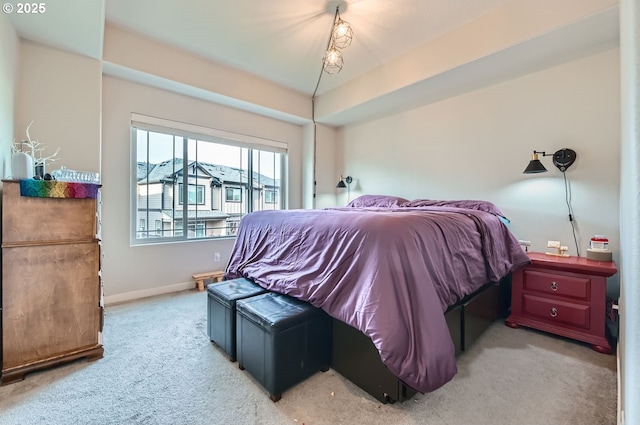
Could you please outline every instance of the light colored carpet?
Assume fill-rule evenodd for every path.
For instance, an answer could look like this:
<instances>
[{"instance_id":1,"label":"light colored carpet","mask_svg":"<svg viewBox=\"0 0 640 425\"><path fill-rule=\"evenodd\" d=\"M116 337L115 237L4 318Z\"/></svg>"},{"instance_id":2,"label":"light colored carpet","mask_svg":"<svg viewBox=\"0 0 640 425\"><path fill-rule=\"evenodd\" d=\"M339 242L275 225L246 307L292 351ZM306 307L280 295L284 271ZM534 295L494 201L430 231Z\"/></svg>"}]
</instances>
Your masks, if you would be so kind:
<instances>
[{"instance_id":1,"label":"light colored carpet","mask_svg":"<svg viewBox=\"0 0 640 425\"><path fill-rule=\"evenodd\" d=\"M434 392L391 405L382 404L332 370L314 376L284 393L280 401L274 404L263 389L244 371L239 370L206 336L206 292L186 291L106 308L104 334L105 357L95 362L78 361L59 367L27 375L24 381L0 387L0 424L101 424L235 424L296 425L343 424L616 424L616 356L599 354L583 344L527 329L510 329L500 321L495 323L470 350L458 357L459 372L451 382Z\"/></svg>"}]
</instances>

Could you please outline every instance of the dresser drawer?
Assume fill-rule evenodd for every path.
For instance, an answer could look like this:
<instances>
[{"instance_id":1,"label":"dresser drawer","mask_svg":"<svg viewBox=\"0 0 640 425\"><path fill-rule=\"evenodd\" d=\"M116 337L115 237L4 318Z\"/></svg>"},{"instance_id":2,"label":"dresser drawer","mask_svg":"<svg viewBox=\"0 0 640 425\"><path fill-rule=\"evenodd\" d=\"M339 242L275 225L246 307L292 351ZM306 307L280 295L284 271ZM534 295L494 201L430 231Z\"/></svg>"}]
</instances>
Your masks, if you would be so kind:
<instances>
[{"instance_id":1,"label":"dresser drawer","mask_svg":"<svg viewBox=\"0 0 640 425\"><path fill-rule=\"evenodd\" d=\"M590 306L566 302L557 299L545 298L528 294L524 294L522 300L522 308L525 315L542 319L550 323L558 324L562 324L587 330L590 330Z\"/></svg>"},{"instance_id":2,"label":"dresser drawer","mask_svg":"<svg viewBox=\"0 0 640 425\"><path fill-rule=\"evenodd\" d=\"M590 289L591 287L591 280L589 277L564 275L555 273L533 270L524 270L523 283L523 290L538 292L555 296L569 297L586 301L591 299Z\"/></svg>"}]
</instances>

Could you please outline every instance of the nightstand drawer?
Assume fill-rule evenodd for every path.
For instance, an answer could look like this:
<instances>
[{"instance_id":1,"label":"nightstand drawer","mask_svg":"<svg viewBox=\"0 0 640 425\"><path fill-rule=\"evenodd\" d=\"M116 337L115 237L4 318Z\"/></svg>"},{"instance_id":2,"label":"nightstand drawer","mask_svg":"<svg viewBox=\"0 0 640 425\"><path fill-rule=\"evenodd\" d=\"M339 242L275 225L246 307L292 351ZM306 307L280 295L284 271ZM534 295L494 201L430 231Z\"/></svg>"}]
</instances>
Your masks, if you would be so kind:
<instances>
[{"instance_id":1,"label":"nightstand drawer","mask_svg":"<svg viewBox=\"0 0 640 425\"><path fill-rule=\"evenodd\" d=\"M540 292L544 294L549 294L555 296L571 297L582 300L589 301L591 297L590 292L591 285L590 284L591 279L587 277L571 276L547 272L532 270L524 270L523 290Z\"/></svg>"},{"instance_id":2,"label":"nightstand drawer","mask_svg":"<svg viewBox=\"0 0 640 425\"><path fill-rule=\"evenodd\" d=\"M590 327L590 307L586 305L575 304L553 299L543 298L527 294L523 294L522 304L523 313L528 316L534 316L544 320L550 323L563 324L588 330Z\"/></svg>"},{"instance_id":3,"label":"nightstand drawer","mask_svg":"<svg viewBox=\"0 0 640 425\"><path fill-rule=\"evenodd\" d=\"M512 279L511 312L505 323L512 328L525 326L592 344L592 348L598 352L612 354L612 349L606 329L606 312L607 278L616 274L617 270L614 262L604 262L592 261L582 257L560 257L550 256L544 253L528 253L531 264L515 271Z\"/></svg>"}]
</instances>

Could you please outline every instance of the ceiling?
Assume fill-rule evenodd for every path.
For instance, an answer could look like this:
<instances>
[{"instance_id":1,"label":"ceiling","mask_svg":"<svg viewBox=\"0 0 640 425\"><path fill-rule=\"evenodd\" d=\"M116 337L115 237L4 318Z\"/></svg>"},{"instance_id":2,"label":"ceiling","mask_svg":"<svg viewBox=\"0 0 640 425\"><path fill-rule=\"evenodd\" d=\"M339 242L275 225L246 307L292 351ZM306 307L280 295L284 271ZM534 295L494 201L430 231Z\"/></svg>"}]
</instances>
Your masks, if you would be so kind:
<instances>
[{"instance_id":1,"label":"ceiling","mask_svg":"<svg viewBox=\"0 0 640 425\"><path fill-rule=\"evenodd\" d=\"M347 2L332 0L235 0L222 2L218 0L65 0L64 5L49 2L47 12L37 17L13 13L8 15L21 37L37 41L96 58L101 58L104 21L132 30L154 39L221 63L242 69L310 95L316 86L334 17L336 7L340 7L341 18L351 23L354 33L353 43L343 51L344 69L337 75L324 74L317 93L325 92L356 77L509 1L502 0L352 0Z\"/></svg>"},{"instance_id":2,"label":"ceiling","mask_svg":"<svg viewBox=\"0 0 640 425\"><path fill-rule=\"evenodd\" d=\"M314 90L322 64L322 58L327 46L336 8L340 7L341 18L350 23L354 32L353 43L343 51L344 67L339 75L324 74L322 84L317 91L321 93L385 63L390 59L416 47L510 0L353 0L348 2L329 0L235 0L226 2L206 0L173 1L141 0L106 0L106 18L110 22L145 34L153 38L220 62L257 74L267 79L309 94Z\"/></svg>"},{"instance_id":3,"label":"ceiling","mask_svg":"<svg viewBox=\"0 0 640 425\"><path fill-rule=\"evenodd\" d=\"M379 68L383 65L496 9L521 0L235 0L223 2L218 0L66 0L46 3L46 13L39 15L22 15L11 13L6 15L21 37L55 47L102 60L105 29L105 23L137 32L148 38L182 49L215 62L243 70L311 96L318 84L317 94L321 95ZM327 47L336 7L343 19L351 23L354 33L352 45L343 50L344 68L336 75L321 73L322 57ZM582 28L567 40L577 44L573 38L578 35L593 45L595 37L617 37L617 16L611 13L603 30L603 20L592 22L600 28ZM551 38L546 44L533 46L542 52L556 49L558 43ZM405 93L402 101L388 98L383 100L384 105L390 102L406 103L406 96L419 93L413 88L411 93ZM528 59L524 50L511 61L516 68L521 58ZM345 124L348 120L335 119L333 124ZM566 50L555 55L566 55Z\"/></svg>"}]
</instances>

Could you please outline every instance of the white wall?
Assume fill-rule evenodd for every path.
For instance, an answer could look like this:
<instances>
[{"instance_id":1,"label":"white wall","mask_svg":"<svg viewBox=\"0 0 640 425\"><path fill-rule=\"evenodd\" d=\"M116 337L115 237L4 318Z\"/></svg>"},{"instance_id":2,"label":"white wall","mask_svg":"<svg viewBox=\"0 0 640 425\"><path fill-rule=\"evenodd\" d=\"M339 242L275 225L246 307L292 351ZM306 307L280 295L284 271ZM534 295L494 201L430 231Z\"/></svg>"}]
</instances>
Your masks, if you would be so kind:
<instances>
[{"instance_id":1,"label":"white wall","mask_svg":"<svg viewBox=\"0 0 640 425\"><path fill-rule=\"evenodd\" d=\"M100 172L101 82L101 63L97 60L22 40L20 44L20 64L16 97L15 132L17 139L26 139L26 127L33 121L30 131L30 137L46 145L45 156L51 155L60 146L59 160L47 165L48 172L63 165L70 169Z\"/></svg>"},{"instance_id":2,"label":"white wall","mask_svg":"<svg viewBox=\"0 0 640 425\"><path fill-rule=\"evenodd\" d=\"M206 99L275 118L303 124L311 120L311 103L308 95L241 70L208 60L202 57L144 37L125 29L106 24L105 29L104 54L105 72L113 76L130 79L135 78L144 83Z\"/></svg>"},{"instance_id":3,"label":"white wall","mask_svg":"<svg viewBox=\"0 0 640 425\"><path fill-rule=\"evenodd\" d=\"M317 127L316 162L316 199L315 208L321 208L337 206L336 191L336 185L339 179L341 171L339 165L336 161L336 130L318 123Z\"/></svg>"},{"instance_id":4,"label":"white wall","mask_svg":"<svg viewBox=\"0 0 640 425\"><path fill-rule=\"evenodd\" d=\"M0 178L6 178L11 175L11 155L10 151L14 138L14 131L13 131L15 87L18 65L18 50L19 42L15 31L3 13L0 17Z\"/></svg>"},{"instance_id":5,"label":"white wall","mask_svg":"<svg viewBox=\"0 0 640 425\"><path fill-rule=\"evenodd\" d=\"M303 176L303 197L302 208L309 209L336 206L336 191L335 187L339 177L339 172L336 167L336 132L334 128L319 124L311 123L303 127L304 139L303 160L302 164Z\"/></svg>"},{"instance_id":6,"label":"white wall","mask_svg":"<svg viewBox=\"0 0 640 425\"><path fill-rule=\"evenodd\" d=\"M407 198L452 199L484 199L496 203L512 222L511 228L518 238L530 240L534 251L545 251L547 239L560 240L575 256L576 250L568 217L562 174L553 166L550 157L541 159L549 172L542 175L522 175L534 149L552 153L563 146L577 151L577 161L566 174L570 182L573 208L578 229L578 246L583 257L592 234L607 234L616 259L619 249L618 231L619 227L619 50L612 49L589 57L375 121L346 127L339 132L343 169L354 177L357 193L401 195Z\"/></svg>"},{"instance_id":7,"label":"white wall","mask_svg":"<svg viewBox=\"0 0 640 425\"><path fill-rule=\"evenodd\" d=\"M619 349L621 363L620 372L621 378L620 386L621 390L618 423L634 424L640 423L640 335L639 329L640 313L638 306L640 302L640 120L640 6L636 0L621 0L620 5L621 92L621 129L621 148L622 156L620 173L621 183L621 220L620 233L622 250L621 261L621 286L620 309L621 324Z\"/></svg>"},{"instance_id":8,"label":"white wall","mask_svg":"<svg viewBox=\"0 0 640 425\"><path fill-rule=\"evenodd\" d=\"M286 142L289 147L289 208L300 208L302 201L302 171L303 131L301 126L276 120L117 78L105 76L103 80L103 170L102 209L104 257L103 265L104 289L107 303L160 293L194 286L191 274L224 268L235 239L213 240L130 247L130 121L132 112L238 133ZM222 262L213 262L213 252L221 253Z\"/></svg>"},{"instance_id":9,"label":"white wall","mask_svg":"<svg viewBox=\"0 0 640 425\"><path fill-rule=\"evenodd\" d=\"M302 163L302 208L311 209L314 207L315 199L314 200L315 190L313 186L315 177L315 138L316 127L314 123L310 123L302 126L303 136Z\"/></svg>"}]
</instances>

